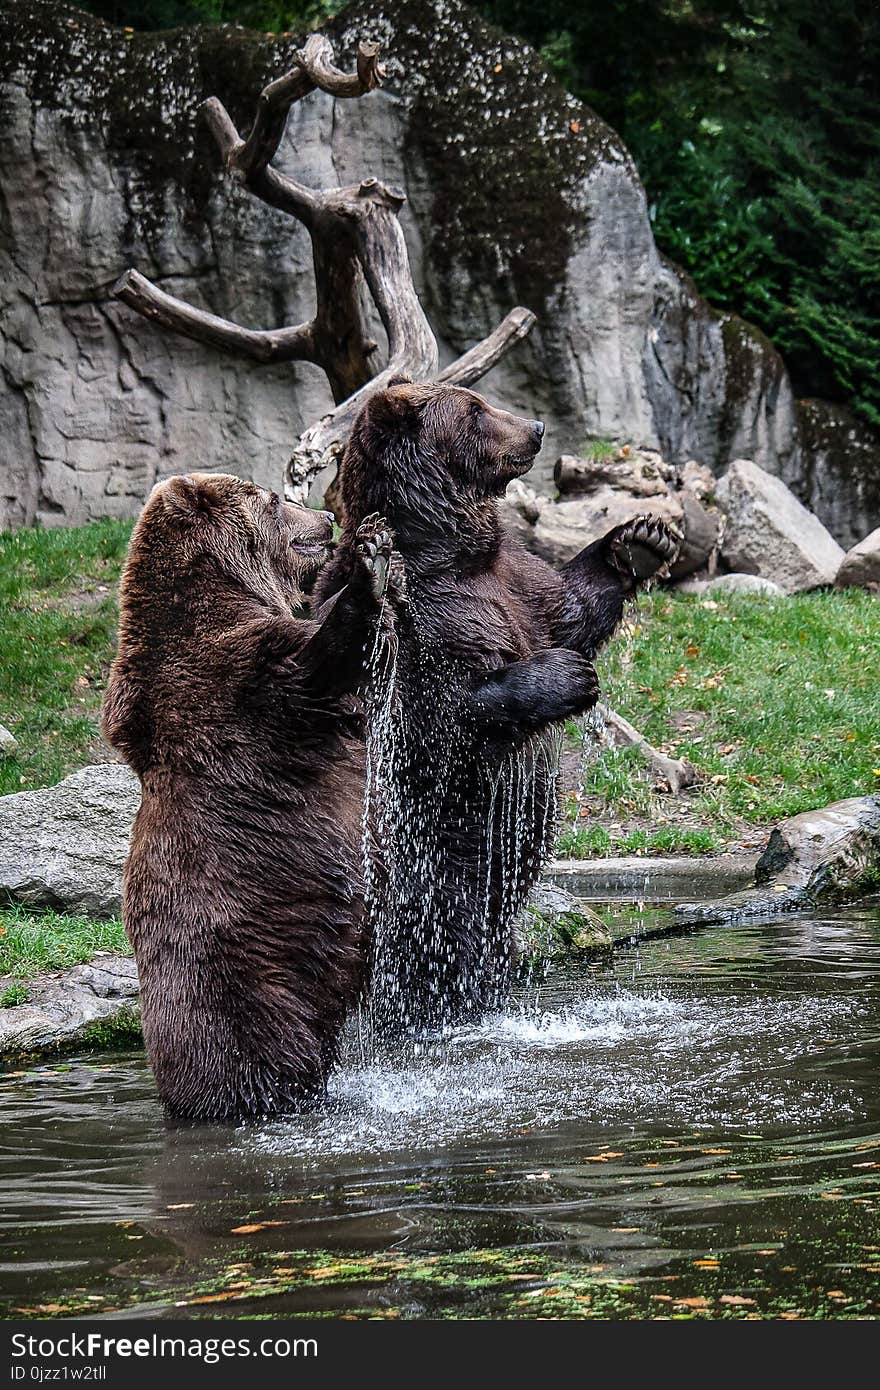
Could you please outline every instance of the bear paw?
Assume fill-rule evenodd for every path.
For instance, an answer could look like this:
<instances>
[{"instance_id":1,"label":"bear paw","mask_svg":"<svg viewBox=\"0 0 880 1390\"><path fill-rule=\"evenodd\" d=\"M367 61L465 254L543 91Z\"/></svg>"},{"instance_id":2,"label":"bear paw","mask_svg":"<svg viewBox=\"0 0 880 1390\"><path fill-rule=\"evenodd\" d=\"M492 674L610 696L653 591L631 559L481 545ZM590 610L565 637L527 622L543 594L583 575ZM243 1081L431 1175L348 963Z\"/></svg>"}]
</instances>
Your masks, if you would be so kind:
<instances>
[{"instance_id":1,"label":"bear paw","mask_svg":"<svg viewBox=\"0 0 880 1390\"><path fill-rule=\"evenodd\" d=\"M375 599L380 603L388 594L399 602L406 602L406 586L402 557L394 549L394 539L385 519L376 512L364 518L355 535L355 551L368 574Z\"/></svg>"},{"instance_id":2,"label":"bear paw","mask_svg":"<svg viewBox=\"0 0 880 1390\"><path fill-rule=\"evenodd\" d=\"M607 538L607 560L630 584L642 582L652 577L665 566L674 562L683 539L678 530L657 516L647 514L619 527Z\"/></svg>"},{"instance_id":3,"label":"bear paw","mask_svg":"<svg viewBox=\"0 0 880 1390\"><path fill-rule=\"evenodd\" d=\"M581 654L569 649L555 649L544 654L549 668L546 674L557 683L566 705L564 717L575 716L589 712L597 703L600 695L600 681L593 663Z\"/></svg>"}]
</instances>

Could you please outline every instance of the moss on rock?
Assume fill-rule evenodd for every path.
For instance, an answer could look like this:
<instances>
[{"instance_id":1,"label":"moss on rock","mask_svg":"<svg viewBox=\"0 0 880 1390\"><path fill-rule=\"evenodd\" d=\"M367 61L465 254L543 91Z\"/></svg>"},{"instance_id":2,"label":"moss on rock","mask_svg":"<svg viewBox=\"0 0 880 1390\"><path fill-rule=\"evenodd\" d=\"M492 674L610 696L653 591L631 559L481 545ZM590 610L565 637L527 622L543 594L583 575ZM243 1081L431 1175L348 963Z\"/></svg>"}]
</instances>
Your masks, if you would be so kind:
<instances>
[{"instance_id":1,"label":"moss on rock","mask_svg":"<svg viewBox=\"0 0 880 1390\"><path fill-rule=\"evenodd\" d=\"M517 957L520 969L526 973L557 960L605 953L611 949L612 941L606 924L597 913L563 889L542 881L533 890L528 903L519 916L515 928Z\"/></svg>"},{"instance_id":2,"label":"moss on rock","mask_svg":"<svg viewBox=\"0 0 880 1390\"><path fill-rule=\"evenodd\" d=\"M409 145L429 171L433 193L429 249L433 266L445 277L454 262L483 283L509 282L516 298L539 313L563 280L573 241L585 222L581 183L602 159L635 167L618 136L594 113L567 93L528 45L493 28L459 0L409 0L391 5L370 0L347 9L334 25L344 48L351 50L358 34L376 34L389 56L388 85L410 103Z\"/></svg>"},{"instance_id":3,"label":"moss on rock","mask_svg":"<svg viewBox=\"0 0 880 1390\"><path fill-rule=\"evenodd\" d=\"M430 250L435 268L444 275L454 261L485 281L510 280L517 296L538 311L561 280L583 214L578 185L600 158L632 164L620 140L597 116L565 93L535 53L521 41L503 36L457 0L408 0L391 6L370 0L349 7L326 26L343 62L350 62L359 38L378 38L388 67L387 87L409 106L408 141L429 169L433 191ZM155 33L130 33L74 8L41 0L12 0L0 10L0 81L20 81L34 105L58 112L73 126L101 126L108 154L130 181L139 230L149 239L161 228L167 192L178 189L190 219L201 220L210 191L221 175L216 151L197 117L201 102L217 94L241 128L247 128L261 87L291 67L303 35L266 36L232 26L206 26Z\"/></svg>"}]
</instances>

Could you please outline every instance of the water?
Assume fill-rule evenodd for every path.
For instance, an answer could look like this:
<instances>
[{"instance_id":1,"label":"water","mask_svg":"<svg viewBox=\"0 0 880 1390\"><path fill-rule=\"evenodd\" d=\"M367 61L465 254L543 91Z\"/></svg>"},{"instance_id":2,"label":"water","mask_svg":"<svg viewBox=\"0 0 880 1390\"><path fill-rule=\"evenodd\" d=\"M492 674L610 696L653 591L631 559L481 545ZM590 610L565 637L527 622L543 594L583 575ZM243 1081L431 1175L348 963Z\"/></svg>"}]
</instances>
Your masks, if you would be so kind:
<instances>
[{"instance_id":1,"label":"water","mask_svg":"<svg viewBox=\"0 0 880 1390\"><path fill-rule=\"evenodd\" d=\"M362 1061L355 1040L323 1113L249 1129L166 1130L142 1055L91 1056L6 1072L0 1089L0 1179L5 1197L0 1225L0 1294L7 1309L187 1316L245 1313L422 1317L649 1316L876 1316L880 1310L880 1152L880 908L874 906L821 917L637 941L603 970L562 971L485 1022L373 1063Z\"/></svg>"}]
</instances>

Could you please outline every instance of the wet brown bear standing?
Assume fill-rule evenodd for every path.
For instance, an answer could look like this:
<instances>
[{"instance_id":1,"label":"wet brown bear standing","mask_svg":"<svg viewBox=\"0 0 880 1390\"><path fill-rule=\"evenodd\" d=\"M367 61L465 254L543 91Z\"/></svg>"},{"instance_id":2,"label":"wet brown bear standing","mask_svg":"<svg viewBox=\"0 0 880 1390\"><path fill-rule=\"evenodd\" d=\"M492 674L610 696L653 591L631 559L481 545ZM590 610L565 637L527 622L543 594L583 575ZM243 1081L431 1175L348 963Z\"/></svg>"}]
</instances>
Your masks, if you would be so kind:
<instances>
[{"instance_id":1,"label":"wet brown bear standing","mask_svg":"<svg viewBox=\"0 0 880 1390\"><path fill-rule=\"evenodd\" d=\"M558 572L503 533L495 505L510 481L528 470L541 445L543 425L500 411L464 388L402 383L374 395L360 413L340 469L338 489L344 510L342 542L319 582L320 593L329 594L352 572L354 538L363 517L377 510L387 517L404 561L411 600L398 625L399 648L395 690L371 716L373 759L391 771L391 789L375 786L371 808L389 845L389 894L372 900L374 1016L380 1028L442 1025L500 1002L509 974L511 927L552 844L556 815L559 723L592 708L599 694L592 657L621 619L626 595L673 556L677 544L662 522L647 517L615 529Z\"/></svg>"},{"instance_id":2,"label":"wet brown bear standing","mask_svg":"<svg viewBox=\"0 0 880 1390\"><path fill-rule=\"evenodd\" d=\"M154 489L134 530L122 584L119 647L110 676L103 714L104 733L140 776L143 792L125 872L123 914L139 969L144 1035L161 1098L171 1116L198 1121L261 1118L298 1108L323 1091L347 1007L359 990L362 954L361 814L364 758L351 695L360 678L391 554L389 537L374 517L355 536L348 586L311 621L293 615L326 557L333 528L328 514L292 506L249 483L222 474L173 477Z\"/></svg>"}]
</instances>

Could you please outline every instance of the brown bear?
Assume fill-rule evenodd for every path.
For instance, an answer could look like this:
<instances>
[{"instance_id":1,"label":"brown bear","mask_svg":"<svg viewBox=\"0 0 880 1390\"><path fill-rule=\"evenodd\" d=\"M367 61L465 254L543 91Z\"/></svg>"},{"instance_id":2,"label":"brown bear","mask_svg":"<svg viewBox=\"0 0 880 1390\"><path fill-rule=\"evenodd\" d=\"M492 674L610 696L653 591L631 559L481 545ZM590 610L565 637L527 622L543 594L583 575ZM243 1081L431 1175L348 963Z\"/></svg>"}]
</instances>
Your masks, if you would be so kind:
<instances>
[{"instance_id":1,"label":"brown bear","mask_svg":"<svg viewBox=\"0 0 880 1390\"><path fill-rule=\"evenodd\" d=\"M373 762L391 769L393 809L383 817L390 877L387 898L376 894L370 905L373 945L373 1015L379 1029L443 1025L495 1005L505 996L511 960L511 927L552 844L557 812L558 741L561 721L591 709L600 693L592 658L620 620L627 594L674 556L677 540L661 521L647 517L614 529L558 572L503 532L496 504L510 480L528 471L542 442L543 424L497 409L467 388L399 382L369 398L355 424L338 476L344 530L335 557L319 579L319 593L329 595L350 578L358 528L364 516L378 510L387 518L405 567L410 601L397 626L398 654L391 718L372 718Z\"/></svg>"},{"instance_id":2,"label":"brown bear","mask_svg":"<svg viewBox=\"0 0 880 1390\"><path fill-rule=\"evenodd\" d=\"M307 587L329 555L331 515L287 504L271 493L229 475L196 474L171 478L155 487L134 530L122 582L119 642L105 697L102 729L142 780L142 797L124 875L123 916L139 968L144 1036L160 1095L170 1116L189 1121L239 1121L270 1116L301 1107L322 1094L348 1005L359 991L362 969L361 821L364 754L354 695L380 608L391 622L383 588L395 569L389 535L378 518L367 518L352 537L348 586L311 619L297 615Z\"/></svg>"}]
</instances>

